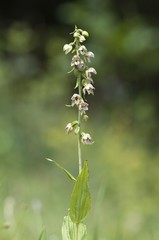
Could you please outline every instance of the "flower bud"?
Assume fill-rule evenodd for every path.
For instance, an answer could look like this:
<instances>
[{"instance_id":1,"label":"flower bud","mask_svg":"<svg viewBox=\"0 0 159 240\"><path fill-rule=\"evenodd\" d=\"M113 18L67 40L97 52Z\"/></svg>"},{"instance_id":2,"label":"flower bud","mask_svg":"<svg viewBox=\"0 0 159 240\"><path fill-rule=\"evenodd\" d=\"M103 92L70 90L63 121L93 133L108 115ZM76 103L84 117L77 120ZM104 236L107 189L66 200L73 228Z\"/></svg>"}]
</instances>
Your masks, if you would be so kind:
<instances>
[{"instance_id":1,"label":"flower bud","mask_svg":"<svg viewBox=\"0 0 159 240\"><path fill-rule=\"evenodd\" d=\"M88 119L88 115L84 114L83 118L86 122Z\"/></svg>"},{"instance_id":2,"label":"flower bud","mask_svg":"<svg viewBox=\"0 0 159 240\"><path fill-rule=\"evenodd\" d=\"M82 35L85 37L89 37L89 33L86 31L82 31Z\"/></svg>"},{"instance_id":3,"label":"flower bud","mask_svg":"<svg viewBox=\"0 0 159 240\"><path fill-rule=\"evenodd\" d=\"M90 83L89 83L85 85L83 89L83 92L85 95L86 91L89 95L90 94L94 95L94 90L95 90L94 86Z\"/></svg>"},{"instance_id":4,"label":"flower bud","mask_svg":"<svg viewBox=\"0 0 159 240\"><path fill-rule=\"evenodd\" d=\"M86 40L84 36L81 35L79 38L79 40L81 43L85 41Z\"/></svg>"},{"instance_id":5,"label":"flower bud","mask_svg":"<svg viewBox=\"0 0 159 240\"><path fill-rule=\"evenodd\" d=\"M73 131L73 128L71 123L68 123L65 128L67 133L68 134Z\"/></svg>"},{"instance_id":6,"label":"flower bud","mask_svg":"<svg viewBox=\"0 0 159 240\"><path fill-rule=\"evenodd\" d=\"M76 31L73 35L74 38L79 38L80 36L81 35L77 32Z\"/></svg>"},{"instance_id":7,"label":"flower bud","mask_svg":"<svg viewBox=\"0 0 159 240\"><path fill-rule=\"evenodd\" d=\"M74 130L74 134L75 132L76 136L79 132L80 131L80 127L78 126L76 126Z\"/></svg>"},{"instance_id":8,"label":"flower bud","mask_svg":"<svg viewBox=\"0 0 159 240\"><path fill-rule=\"evenodd\" d=\"M72 45L68 44L65 44L63 47L63 52L64 50L65 54L67 54L72 51Z\"/></svg>"},{"instance_id":9,"label":"flower bud","mask_svg":"<svg viewBox=\"0 0 159 240\"><path fill-rule=\"evenodd\" d=\"M67 132L67 134L68 134L74 130L75 134L78 134L76 132L78 131L79 125L78 121L73 121L72 123L68 123L65 128Z\"/></svg>"}]
</instances>

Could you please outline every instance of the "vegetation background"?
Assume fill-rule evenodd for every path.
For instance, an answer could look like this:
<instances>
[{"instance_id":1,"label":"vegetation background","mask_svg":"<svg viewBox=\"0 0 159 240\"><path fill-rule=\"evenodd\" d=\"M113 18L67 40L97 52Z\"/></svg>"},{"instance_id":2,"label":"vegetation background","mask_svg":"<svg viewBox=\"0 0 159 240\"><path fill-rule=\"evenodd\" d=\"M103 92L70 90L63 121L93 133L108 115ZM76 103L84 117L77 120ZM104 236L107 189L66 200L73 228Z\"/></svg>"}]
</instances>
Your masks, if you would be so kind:
<instances>
[{"instance_id":1,"label":"vegetation background","mask_svg":"<svg viewBox=\"0 0 159 240\"><path fill-rule=\"evenodd\" d=\"M45 0L11 1L7 0L1 3L0 14L0 159L0 240L19 240L38 239L42 231L44 234L42 239L57 240L61 239L61 225L69 205L69 199L72 188L70 181L54 166L45 160L47 157L54 159L76 176L78 171L77 166L77 149L75 136L65 134L65 127L68 122L75 118L76 114L73 109L69 109L64 106L70 103L70 99L75 83L73 78L67 73L70 69L70 59L62 51L64 44L73 41L70 34L74 29L75 25L89 32L90 36L87 42L88 49L94 52L96 56L92 64L97 71L95 86L95 95L88 98L90 106L89 111L89 119L86 126L95 141L94 146L83 146L84 157L88 160L90 171L90 186L93 204L92 209L87 219L88 240L159 240L159 103L159 5L158 1L126 0L92 0L58 1Z\"/></svg>"}]
</instances>

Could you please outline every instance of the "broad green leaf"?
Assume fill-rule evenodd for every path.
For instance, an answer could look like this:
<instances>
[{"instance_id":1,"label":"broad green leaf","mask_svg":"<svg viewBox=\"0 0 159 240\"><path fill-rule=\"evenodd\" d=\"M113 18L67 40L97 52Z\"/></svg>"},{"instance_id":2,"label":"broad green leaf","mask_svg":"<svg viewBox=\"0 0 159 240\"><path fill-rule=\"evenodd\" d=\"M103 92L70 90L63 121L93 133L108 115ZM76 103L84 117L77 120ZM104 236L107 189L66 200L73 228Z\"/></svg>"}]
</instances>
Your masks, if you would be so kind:
<instances>
[{"instance_id":1,"label":"broad green leaf","mask_svg":"<svg viewBox=\"0 0 159 240\"><path fill-rule=\"evenodd\" d=\"M78 227L78 239L81 240L87 240L87 232L86 225L85 225L82 223L80 223Z\"/></svg>"},{"instance_id":2,"label":"broad green leaf","mask_svg":"<svg viewBox=\"0 0 159 240\"><path fill-rule=\"evenodd\" d=\"M71 196L70 205L70 215L71 219L74 223L78 223L82 222L87 215L91 207L91 198L88 183L88 164L86 160L84 163L84 166L76 181L74 185L73 191Z\"/></svg>"},{"instance_id":3,"label":"broad green leaf","mask_svg":"<svg viewBox=\"0 0 159 240\"><path fill-rule=\"evenodd\" d=\"M71 216L65 216L63 221L62 230L62 239L65 240L76 240L74 239L82 240L86 240L87 238L87 233L86 226L82 223L79 224L73 223L70 217Z\"/></svg>"},{"instance_id":4,"label":"broad green leaf","mask_svg":"<svg viewBox=\"0 0 159 240\"><path fill-rule=\"evenodd\" d=\"M71 180L76 181L76 180L72 175L71 173L70 173L63 167L55 161L51 159L47 158L46 157L47 160L53 163L59 168L66 173L66 174Z\"/></svg>"}]
</instances>

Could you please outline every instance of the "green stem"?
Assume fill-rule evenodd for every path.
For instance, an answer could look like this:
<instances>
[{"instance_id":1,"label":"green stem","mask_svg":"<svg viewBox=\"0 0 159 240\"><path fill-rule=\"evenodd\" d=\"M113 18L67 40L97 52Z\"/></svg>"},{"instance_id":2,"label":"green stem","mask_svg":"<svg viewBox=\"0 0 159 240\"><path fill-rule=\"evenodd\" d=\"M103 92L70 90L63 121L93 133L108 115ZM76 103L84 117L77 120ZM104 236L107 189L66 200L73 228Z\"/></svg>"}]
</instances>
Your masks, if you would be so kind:
<instances>
[{"instance_id":1,"label":"green stem","mask_svg":"<svg viewBox=\"0 0 159 240\"><path fill-rule=\"evenodd\" d=\"M76 228L75 232L76 230L75 236L75 240L78 240L78 228L79 224L76 224Z\"/></svg>"},{"instance_id":2,"label":"green stem","mask_svg":"<svg viewBox=\"0 0 159 240\"><path fill-rule=\"evenodd\" d=\"M78 122L80 130L78 133L78 156L79 170L79 175L82 170L82 160L81 145L81 114L79 110L78 111ZM79 76L78 79L78 87L79 95L82 96L81 87L81 76Z\"/></svg>"}]
</instances>

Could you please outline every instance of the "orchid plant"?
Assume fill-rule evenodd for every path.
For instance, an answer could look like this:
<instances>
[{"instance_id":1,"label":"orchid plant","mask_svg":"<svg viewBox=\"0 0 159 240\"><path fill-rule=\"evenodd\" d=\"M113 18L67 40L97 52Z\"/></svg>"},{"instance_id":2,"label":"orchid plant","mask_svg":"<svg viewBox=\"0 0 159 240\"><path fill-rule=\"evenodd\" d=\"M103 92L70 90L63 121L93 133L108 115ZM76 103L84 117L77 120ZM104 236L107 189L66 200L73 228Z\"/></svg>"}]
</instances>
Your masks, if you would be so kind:
<instances>
[{"instance_id":1,"label":"orchid plant","mask_svg":"<svg viewBox=\"0 0 159 240\"><path fill-rule=\"evenodd\" d=\"M62 228L62 240L87 240L87 232L86 225L83 223L86 217L90 210L91 206L91 198L88 181L89 173L88 165L88 161L83 161L81 147L82 144L93 144L94 142L90 134L82 130L82 122L88 119L87 113L89 108L89 105L86 99L86 95L94 94L95 89L94 84L93 76L97 73L95 69L89 65L94 57L94 52L88 51L84 43L89 36L88 32L78 28L76 25L74 30L71 34L73 35L73 40L71 43L63 45L63 50L65 54L73 53L72 59L70 64L72 68L69 73L73 73L76 80L75 85L76 92L71 97L70 105L65 105L68 107L75 107L77 110L77 119L71 122L67 123L65 128L67 134L73 133L77 136L78 156L78 165L79 173L76 179L69 171L68 171L60 165L54 160L48 159L47 160L51 161L57 166L64 171L67 175L74 183L73 189L70 200L70 204L67 216L65 216L63 221Z\"/></svg>"}]
</instances>

